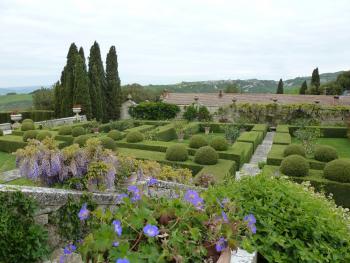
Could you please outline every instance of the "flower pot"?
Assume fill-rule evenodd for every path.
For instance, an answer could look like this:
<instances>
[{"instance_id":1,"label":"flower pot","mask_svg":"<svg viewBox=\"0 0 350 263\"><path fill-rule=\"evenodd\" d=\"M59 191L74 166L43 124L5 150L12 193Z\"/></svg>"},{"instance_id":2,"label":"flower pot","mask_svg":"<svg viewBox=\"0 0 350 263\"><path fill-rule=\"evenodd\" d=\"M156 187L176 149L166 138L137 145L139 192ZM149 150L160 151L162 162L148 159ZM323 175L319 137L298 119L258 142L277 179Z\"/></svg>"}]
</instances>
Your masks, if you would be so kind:
<instances>
[{"instance_id":1,"label":"flower pot","mask_svg":"<svg viewBox=\"0 0 350 263\"><path fill-rule=\"evenodd\" d=\"M210 131L210 127L206 126L205 128L204 126L205 134L208 135Z\"/></svg>"},{"instance_id":2,"label":"flower pot","mask_svg":"<svg viewBox=\"0 0 350 263\"><path fill-rule=\"evenodd\" d=\"M11 114L10 117L12 121L17 122L21 120L22 118L22 114Z\"/></svg>"}]
</instances>

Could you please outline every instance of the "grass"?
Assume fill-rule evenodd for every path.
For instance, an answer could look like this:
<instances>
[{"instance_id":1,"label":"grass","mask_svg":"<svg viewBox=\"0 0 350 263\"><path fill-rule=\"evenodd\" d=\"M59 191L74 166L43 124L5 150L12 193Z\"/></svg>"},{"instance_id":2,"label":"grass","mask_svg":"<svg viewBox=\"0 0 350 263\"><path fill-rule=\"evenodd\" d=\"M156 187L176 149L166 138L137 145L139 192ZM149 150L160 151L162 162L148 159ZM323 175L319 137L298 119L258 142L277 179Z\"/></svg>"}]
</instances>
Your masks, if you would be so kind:
<instances>
[{"instance_id":1,"label":"grass","mask_svg":"<svg viewBox=\"0 0 350 263\"><path fill-rule=\"evenodd\" d=\"M4 111L19 110L24 110L29 109L31 108L33 104L32 99L32 95L30 94L17 94L15 95L4 95L0 96L0 111Z\"/></svg>"},{"instance_id":2,"label":"grass","mask_svg":"<svg viewBox=\"0 0 350 263\"><path fill-rule=\"evenodd\" d=\"M16 159L14 155L2 152L0 152L0 173L3 172L10 170L15 169L15 159Z\"/></svg>"}]
</instances>

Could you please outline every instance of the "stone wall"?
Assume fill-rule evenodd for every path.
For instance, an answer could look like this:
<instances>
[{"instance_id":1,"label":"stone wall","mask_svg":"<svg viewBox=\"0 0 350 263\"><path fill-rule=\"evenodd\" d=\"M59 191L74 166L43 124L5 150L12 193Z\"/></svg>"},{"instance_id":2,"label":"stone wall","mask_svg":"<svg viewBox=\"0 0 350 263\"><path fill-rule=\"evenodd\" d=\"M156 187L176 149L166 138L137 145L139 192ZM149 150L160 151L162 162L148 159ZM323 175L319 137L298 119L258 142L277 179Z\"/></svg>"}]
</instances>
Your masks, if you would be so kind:
<instances>
[{"instance_id":1,"label":"stone wall","mask_svg":"<svg viewBox=\"0 0 350 263\"><path fill-rule=\"evenodd\" d=\"M49 120L37 122L34 123L38 125L43 125L44 127L48 127L48 128L61 125L68 125L72 124L76 121L87 121L87 119L85 115L79 115L78 120L76 116L63 118Z\"/></svg>"}]
</instances>

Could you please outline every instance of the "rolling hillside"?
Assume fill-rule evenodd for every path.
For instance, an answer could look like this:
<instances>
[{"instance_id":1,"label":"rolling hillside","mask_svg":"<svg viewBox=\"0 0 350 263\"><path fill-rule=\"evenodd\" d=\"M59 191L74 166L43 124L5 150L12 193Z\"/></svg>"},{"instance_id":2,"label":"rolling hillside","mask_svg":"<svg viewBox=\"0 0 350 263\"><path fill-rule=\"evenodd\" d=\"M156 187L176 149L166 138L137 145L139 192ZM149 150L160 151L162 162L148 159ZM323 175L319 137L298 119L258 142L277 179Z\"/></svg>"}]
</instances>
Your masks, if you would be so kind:
<instances>
[{"instance_id":1,"label":"rolling hillside","mask_svg":"<svg viewBox=\"0 0 350 263\"><path fill-rule=\"evenodd\" d=\"M32 107L32 95L30 94L17 94L15 95L1 95L0 98L0 111L24 110L29 109Z\"/></svg>"}]
</instances>

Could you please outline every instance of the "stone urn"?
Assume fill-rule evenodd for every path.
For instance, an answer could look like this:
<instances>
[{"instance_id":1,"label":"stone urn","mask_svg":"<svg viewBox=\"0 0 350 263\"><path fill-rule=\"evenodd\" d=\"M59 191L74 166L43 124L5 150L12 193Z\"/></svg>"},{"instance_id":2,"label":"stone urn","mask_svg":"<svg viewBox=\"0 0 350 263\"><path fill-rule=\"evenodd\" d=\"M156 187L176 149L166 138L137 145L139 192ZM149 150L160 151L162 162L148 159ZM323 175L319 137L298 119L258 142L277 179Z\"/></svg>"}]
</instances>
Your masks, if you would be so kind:
<instances>
[{"instance_id":1,"label":"stone urn","mask_svg":"<svg viewBox=\"0 0 350 263\"><path fill-rule=\"evenodd\" d=\"M82 109L80 105L74 105L72 109L73 111L73 113L75 113L76 120L79 121L80 121L80 117L79 113L80 113Z\"/></svg>"},{"instance_id":2,"label":"stone urn","mask_svg":"<svg viewBox=\"0 0 350 263\"><path fill-rule=\"evenodd\" d=\"M178 141L181 142L184 140L185 134L183 131L179 131L181 132L178 132L177 137L178 135Z\"/></svg>"},{"instance_id":3,"label":"stone urn","mask_svg":"<svg viewBox=\"0 0 350 263\"><path fill-rule=\"evenodd\" d=\"M210 126L205 126L204 128L206 136L207 135L208 135L210 131Z\"/></svg>"},{"instance_id":4,"label":"stone urn","mask_svg":"<svg viewBox=\"0 0 350 263\"><path fill-rule=\"evenodd\" d=\"M22 114L14 113L13 112L10 116L11 121L12 121L15 123L11 126L15 129L20 127L19 121L22 120Z\"/></svg>"}]
</instances>

